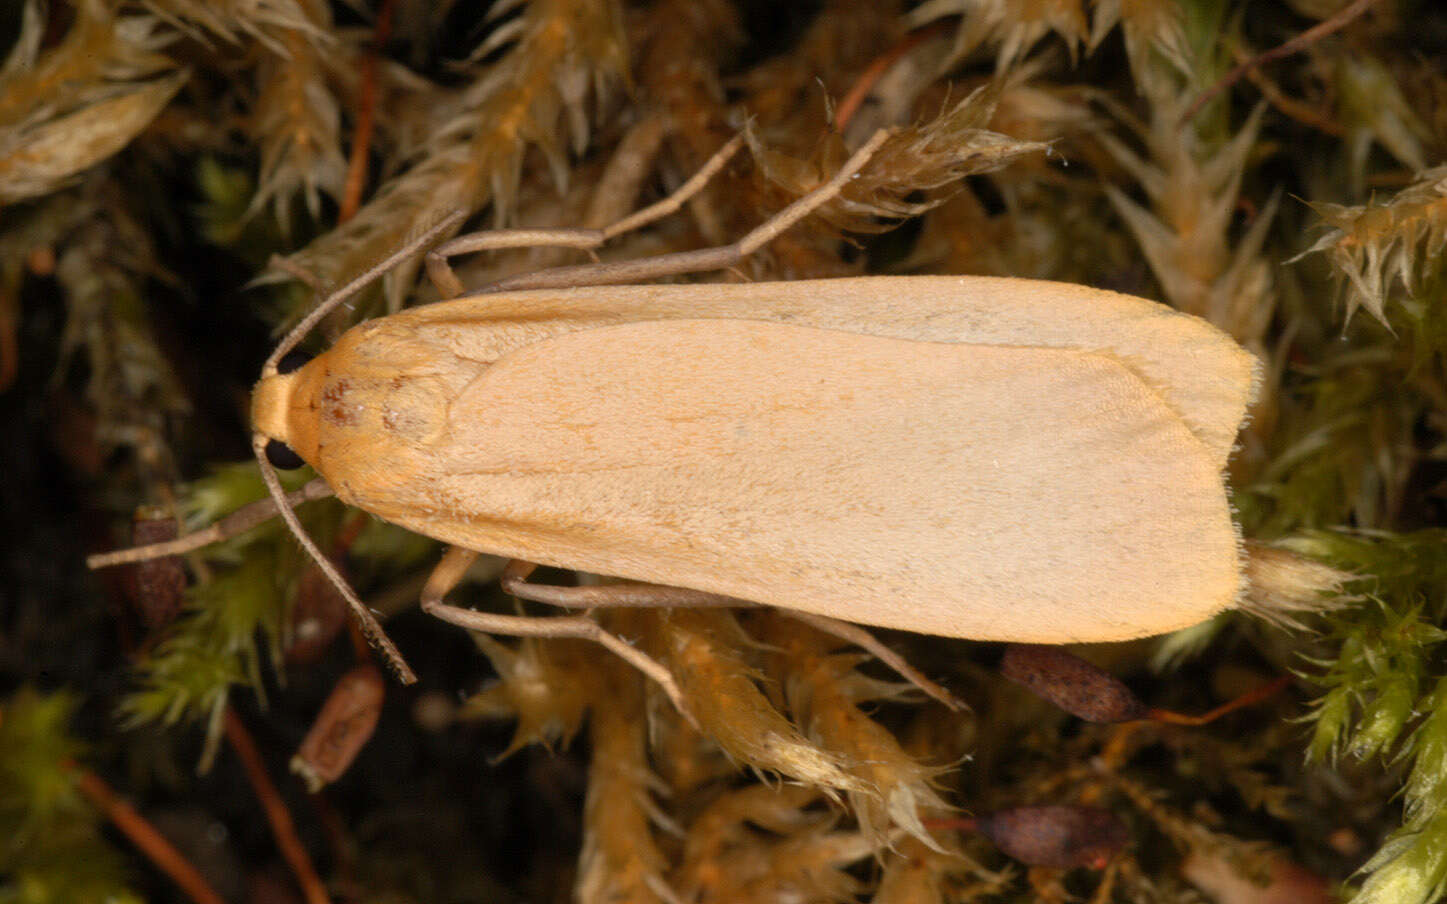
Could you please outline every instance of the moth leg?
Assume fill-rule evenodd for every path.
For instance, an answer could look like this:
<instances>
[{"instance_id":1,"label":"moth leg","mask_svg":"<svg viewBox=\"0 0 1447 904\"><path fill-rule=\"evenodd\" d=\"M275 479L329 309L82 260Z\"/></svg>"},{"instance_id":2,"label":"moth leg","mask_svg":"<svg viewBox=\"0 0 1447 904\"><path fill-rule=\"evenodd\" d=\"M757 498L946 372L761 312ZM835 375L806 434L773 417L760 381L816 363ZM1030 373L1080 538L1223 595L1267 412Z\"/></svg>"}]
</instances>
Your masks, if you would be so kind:
<instances>
[{"instance_id":1,"label":"moth leg","mask_svg":"<svg viewBox=\"0 0 1447 904\"><path fill-rule=\"evenodd\" d=\"M566 586L531 583L526 580L538 566L533 563L514 559L507 563L499 580L503 591L519 598L565 608L647 608L731 608L754 607L755 603L730 597L684 588L640 582L620 582L596 586Z\"/></svg>"},{"instance_id":2,"label":"moth leg","mask_svg":"<svg viewBox=\"0 0 1447 904\"><path fill-rule=\"evenodd\" d=\"M597 623L583 616L529 617L481 612L444 603L444 596L458 584L478 553L464 548L451 547L432 573L421 594L421 609L441 619L467 629L492 634L526 637L583 639L597 642L625 660L659 685L679 712L692 721L681 691L671 672L662 664L619 637L606 631Z\"/></svg>"},{"instance_id":3,"label":"moth leg","mask_svg":"<svg viewBox=\"0 0 1447 904\"><path fill-rule=\"evenodd\" d=\"M268 497L240 508L218 521L204 528L169 541L87 556L87 567L93 570L118 565L139 562L187 552L242 534L275 516L279 510L275 501ZM333 492L323 479L317 478L285 496L287 504L294 507L308 501L332 496Z\"/></svg>"},{"instance_id":4,"label":"moth leg","mask_svg":"<svg viewBox=\"0 0 1447 904\"><path fill-rule=\"evenodd\" d=\"M641 227L676 212L705 186L743 145L743 135L737 135L722 147L691 177L665 198L603 228L552 228L491 230L459 236L443 243L428 253L425 260L426 272L444 299L462 295L464 288L446 259L451 256L482 251L534 247L559 247L592 250L618 235Z\"/></svg>"},{"instance_id":5,"label":"moth leg","mask_svg":"<svg viewBox=\"0 0 1447 904\"><path fill-rule=\"evenodd\" d=\"M860 647L926 694L954 711L967 710L968 706L943 687L927 678L899 655L862 627L828 617L781 608L780 612L830 635Z\"/></svg>"},{"instance_id":6,"label":"moth leg","mask_svg":"<svg viewBox=\"0 0 1447 904\"><path fill-rule=\"evenodd\" d=\"M501 585L505 592L523 599L568 608L627 607L756 607L756 603L685 588L637 582L622 582L598 586L572 587L531 583L526 580L538 565L520 560L509 560L500 578ZM822 616L776 607L779 612L854 645L861 647L920 690L953 710L960 711L968 707L940 685L930 680L865 629L853 624Z\"/></svg>"},{"instance_id":7,"label":"moth leg","mask_svg":"<svg viewBox=\"0 0 1447 904\"><path fill-rule=\"evenodd\" d=\"M636 283L689 273L723 269L734 265L792 227L838 195L844 187L868 162L890 136L890 131L881 129L854 153L831 179L800 198L733 244L691 251L666 254L635 260L550 268L497 281L477 291L482 292Z\"/></svg>"}]
</instances>

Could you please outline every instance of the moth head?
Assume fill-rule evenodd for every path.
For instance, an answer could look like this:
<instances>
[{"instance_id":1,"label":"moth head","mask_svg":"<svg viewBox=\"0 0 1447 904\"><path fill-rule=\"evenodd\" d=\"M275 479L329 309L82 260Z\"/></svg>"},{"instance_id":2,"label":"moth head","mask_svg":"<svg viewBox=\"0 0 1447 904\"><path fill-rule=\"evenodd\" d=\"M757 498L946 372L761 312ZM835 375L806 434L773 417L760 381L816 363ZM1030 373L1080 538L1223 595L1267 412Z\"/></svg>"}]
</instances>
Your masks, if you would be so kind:
<instances>
[{"instance_id":1,"label":"moth head","mask_svg":"<svg viewBox=\"0 0 1447 904\"><path fill-rule=\"evenodd\" d=\"M265 370L252 396L252 423L266 461L280 470L309 463L347 501L357 503L360 497L349 495L366 487L378 488L425 464L427 447L446 431L448 404L455 387L437 372L433 351L390 342L372 324L363 324L346 333L329 349L308 362L281 359L273 370ZM464 372L453 381L468 379Z\"/></svg>"},{"instance_id":2,"label":"moth head","mask_svg":"<svg viewBox=\"0 0 1447 904\"><path fill-rule=\"evenodd\" d=\"M465 210L455 210L388 258L330 295L298 324L268 359L252 398L253 448L264 483L285 523L312 559L347 601L366 639L379 651L405 685L416 682L416 677L373 615L305 531L288 501L274 468L299 460L315 461L319 445L315 417L315 388L326 367L320 358L309 363L292 355L295 346L322 318L400 262L451 229L455 229L467 215Z\"/></svg>"},{"instance_id":3,"label":"moth head","mask_svg":"<svg viewBox=\"0 0 1447 904\"><path fill-rule=\"evenodd\" d=\"M296 467L308 460L315 460L317 445L316 431L307 427L315 422L315 417L308 417L313 407L311 390L319 378L325 375L326 363L320 359L308 362L307 356L288 354L273 363L269 360L252 398L253 446L263 481L289 529L323 573L347 602L365 637L382 655L405 685L416 682L415 675L375 618L304 529L292 507L276 473L276 468Z\"/></svg>"},{"instance_id":4,"label":"moth head","mask_svg":"<svg viewBox=\"0 0 1447 904\"><path fill-rule=\"evenodd\" d=\"M315 433L297 429L298 425L307 423L293 418L292 414L302 394L298 389L308 381L302 371L311 359L304 353L291 351L277 363L274 373L265 374L254 390L252 400L252 416L253 428L257 435L265 440L265 457L271 465L282 470L293 470L301 467L315 450Z\"/></svg>"}]
</instances>

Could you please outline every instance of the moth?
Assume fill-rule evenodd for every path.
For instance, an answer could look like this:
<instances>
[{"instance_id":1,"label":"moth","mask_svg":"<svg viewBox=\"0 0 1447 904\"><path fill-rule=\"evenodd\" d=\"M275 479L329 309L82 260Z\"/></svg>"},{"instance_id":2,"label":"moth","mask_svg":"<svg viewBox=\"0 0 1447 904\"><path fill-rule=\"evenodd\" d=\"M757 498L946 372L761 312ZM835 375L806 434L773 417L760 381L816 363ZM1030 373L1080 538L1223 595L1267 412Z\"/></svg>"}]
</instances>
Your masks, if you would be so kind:
<instances>
[{"instance_id":1,"label":"moth","mask_svg":"<svg viewBox=\"0 0 1447 904\"><path fill-rule=\"evenodd\" d=\"M283 494L269 463L310 464L342 501L451 546L421 596L424 609L461 626L490 633L591 638L635 663L683 706L668 669L582 613L541 618L480 612L449 605L445 597L480 551L512 558L503 585L517 596L572 608L606 605L766 605L779 607L887 656L858 624L963 638L1042 643L1116 640L1160 633L1200 622L1233 605L1244 591L1243 553L1223 473L1259 378L1255 358L1213 325L1151 301L1076 285L1024 279L952 276L876 277L753 284L642 284L662 276L730 266L836 195L888 135L880 132L831 179L734 245L631 262L554 268L358 325L305 365L277 367L305 330L394 259L328 298L273 354L253 395L254 446L275 499ZM676 208L703 180L696 176L674 196L607 230L501 230L453 239L429 254L427 268L446 295L462 290L446 261L455 252L533 244L588 247ZM406 677L406 667L367 611L281 505L281 511L321 566L339 582L371 637ZM612 576L623 583L573 588L530 583L527 575L540 564ZM940 691L896 658L889 661L934 694Z\"/></svg>"}]
</instances>

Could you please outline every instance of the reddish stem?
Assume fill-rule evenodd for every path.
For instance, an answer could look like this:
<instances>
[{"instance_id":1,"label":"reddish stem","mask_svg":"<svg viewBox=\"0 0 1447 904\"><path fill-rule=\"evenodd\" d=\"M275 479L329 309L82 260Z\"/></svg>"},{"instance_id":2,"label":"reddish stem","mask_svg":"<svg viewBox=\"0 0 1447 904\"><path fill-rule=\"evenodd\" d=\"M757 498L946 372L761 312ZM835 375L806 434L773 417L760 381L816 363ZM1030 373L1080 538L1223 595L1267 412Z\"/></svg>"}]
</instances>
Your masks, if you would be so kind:
<instances>
[{"instance_id":1,"label":"reddish stem","mask_svg":"<svg viewBox=\"0 0 1447 904\"><path fill-rule=\"evenodd\" d=\"M972 817L956 817L952 818L938 817L927 817L920 820L925 828L933 830L955 830L965 832L974 832L978 827L978 820Z\"/></svg>"},{"instance_id":2,"label":"reddish stem","mask_svg":"<svg viewBox=\"0 0 1447 904\"><path fill-rule=\"evenodd\" d=\"M266 771L255 743L239 716L228 705L224 718L226 736L240 759L247 777L263 807L281 852L296 876L308 904L330 904L330 899L297 834L292 816Z\"/></svg>"},{"instance_id":3,"label":"reddish stem","mask_svg":"<svg viewBox=\"0 0 1447 904\"><path fill-rule=\"evenodd\" d=\"M1291 676L1282 676L1245 694L1201 715L1190 715L1152 707L1148 711L1148 718L1154 721L1178 725L1195 726L1205 725L1231 712L1267 699L1287 686Z\"/></svg>"},{"instance_id":4,"label":"reddish stem","mask_svg":"<svg viewBox=\"0 0 1447 904\"><path fill-rule=\"evenodd\" d=\"M880 79L904 56L925 41L943 32L952 20L946 19L909 33L886 52L871 62L840 102L836 109L835 120L836 131L843 131Z\"/></svg>"},{"instance_id":5,"label":"reddish stem","mask_svg":"<svg viewBox=\"0 0 1447 904\"><path fill-rule=\"evenodd\" d=\"M1188 122L1210 101L1250 72L1267 63L1300 51L1324 37L1340 29L1363 13L1374 4L1377 0L1356 0L1335 14L1280 45L1238 65L1214 85L1202 93L1187 109L1181 117L1182 122Z\"/></svg>"},{"instance_id":6,"label":"reddish stem","mask_svg":"<svg viewBox=\"0 0 1447 904\"><path fill-rule=\"evenodd\" d=\"M343 193L339 209L338 222L343 223L350 219L360 207L362 191L366 181L368 158L375 122L381 52L390 35L395 0L383 0L378 12L372 47L363 63L362 83L356 126Z\"/></svg>"},{"instance_id":7,"label":"reddish stem","mask_svg":"<svg viewBox=\"0 0 1447 904\"><path fill-rule=\"evenodd\" d=\"M224 900L207 882L197 869L128 802L121 797L98 776L73 764L69 764L73 770L76 786L92 803L120 831L158 868L164 872L189 897L198 904L225 904Z\"/></svg>"}]
</instances>

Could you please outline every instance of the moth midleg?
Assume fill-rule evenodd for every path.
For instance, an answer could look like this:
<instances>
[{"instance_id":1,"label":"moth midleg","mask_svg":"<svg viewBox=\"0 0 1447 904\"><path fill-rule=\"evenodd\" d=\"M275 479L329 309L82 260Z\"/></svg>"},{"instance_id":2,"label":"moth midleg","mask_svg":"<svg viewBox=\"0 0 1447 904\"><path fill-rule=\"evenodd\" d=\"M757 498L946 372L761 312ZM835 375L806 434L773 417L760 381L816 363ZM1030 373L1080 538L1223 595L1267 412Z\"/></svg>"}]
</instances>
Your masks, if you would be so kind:
<instances>
[{"instance_id":1,"label":"moth midleg","mask_svg":"<svg viewBox=\"0 0 1447 904\"><path fill-rule=\"evenodd\" d=\"M462 295L464 288L447 260L451 256L482 251L534 247L564 247L590 251L619 235L646 225L674 213L698 193L743 145L743 135L738 135L725 144L691 177L666 197L602 228L553 228L489 230L456 237L439 245L426 255L426 272L444 299Z\"/></svg>"},{"instance_id":2,"label":"moth midleg","mask_svg":"<svg viewBox=\"0 0 1447 904\"><path fill-rule=\"evenodd\" d=\"M697 250L658 255L637 260L555 267L500 280L476 290L476 294L533 289L640 283L678 275L724 269L738 263L789 229L837 196L849 182L869 161L891 134L889 130L879 130L846 161L833 177L797 200L732 244Z\"/></svg>"},{"instance_id":3,"label":"moth midleg","mask_svg":"<svg viewBox=\"0 0 1447 904\"><path fill-rule=\"evenodd\" d=\"M692 720L680 689L672 674L664 665L619 637L606 631L596 622L584 616L530 617L480 612L448 604L443 599L460 581L479 553L466 548L450 547L433 571L421 595L421 610L452 624L483 633L526 637L579 639L597 642L623 659L657 683L680 713Z\"/></svg>"},{"instance_id":4,"label":"moth midleg","mask_svg":"<svg viewBox=\"0 0 1447 904\"><path fill-rule=\"evenodd\" d=\"M501 586L509 594L527 600L567 608L657 607L662 608L754 608L761 604L687 588L636 582L621 582L602 585L573 587L532 583L526 579L538 566L518 560L509 560L500 579ZM867 630L857 625L827 617L780 607L774 607L782 614L863 649L924 693L956 711L966 709L965 704L940 685L930 680Z\"/></svg>"}]
</instances>

